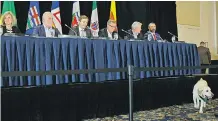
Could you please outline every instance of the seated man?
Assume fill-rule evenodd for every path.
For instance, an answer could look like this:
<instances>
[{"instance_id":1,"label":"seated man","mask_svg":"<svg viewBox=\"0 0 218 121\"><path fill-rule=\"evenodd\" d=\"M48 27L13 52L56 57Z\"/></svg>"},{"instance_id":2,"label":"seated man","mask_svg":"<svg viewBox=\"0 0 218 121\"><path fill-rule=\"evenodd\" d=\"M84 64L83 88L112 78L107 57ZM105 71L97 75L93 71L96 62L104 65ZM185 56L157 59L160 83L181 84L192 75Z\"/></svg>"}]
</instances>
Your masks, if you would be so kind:
<instances>
[{"instance_id":1,"label":"seated man","mask_svg":"<svg viewBox=\"0 0 218 121\"><path fill-rule=\"evenodd\" d=\"M148 40L149 41L153 41L162 40L162 39L159 34L154 31L156 31L156 27L155 23L150 23L148 26L149 31L148 32L144 34L144 38Z\"/></svg>"},{"instance_id":2,"label":"seated man","mask_svg":"<svg viewBox=\"0 0 218 121\"><path fill-rule=\"evenodd\" d=\"M125 39L131 39L144 40L144 37L141 31L141 29L142 23L135 21L132 25L130 30L128 30L128 33L131 33L129 34L125 33L127 34L123 36L125 36Z\"/></svg>"},{"instance_id":3,"label":"seated man","mask_svg":"<svg viewBox=\"0 0 218 121\"><path fill-rule=\"evenodd\" d=\"M50 12L44 12L42 17L42 21L43 25L40 25L34 28L33 33L33 35L37 35L41 37L57 37L60 33L57 28L52 27L53 23L52 13Z\"/></svg>"},{"instance_id":4,"label":"seated man","mask_svg":"<svg viewBox=\"0 0 218 121\"><path fill-rule=\"evenodd\" d=\"M107 28L104 28L100 30L98 34L100 38L101 37L105 37L109 39L113 39L118 40L116 39L120 39L122 38L118 35L117 30L117 26L116 21L112 20L108 20L107 24Z\"/></svg>"},{"instance_id":5,"label":"seated man","mask_svg":"<svg viewBox=\"0 0 218 121\"><path fill-rule=\"evenodd\" d=\"M92 38L93 36L91 32L91 28L90 30L87 26L89 20L87 16L83 15L81 15L79 19L79 25L75 27L72 28L72 30L69 30L69 35L74 35L87 38Z\"/></svg>"}]
</instances>

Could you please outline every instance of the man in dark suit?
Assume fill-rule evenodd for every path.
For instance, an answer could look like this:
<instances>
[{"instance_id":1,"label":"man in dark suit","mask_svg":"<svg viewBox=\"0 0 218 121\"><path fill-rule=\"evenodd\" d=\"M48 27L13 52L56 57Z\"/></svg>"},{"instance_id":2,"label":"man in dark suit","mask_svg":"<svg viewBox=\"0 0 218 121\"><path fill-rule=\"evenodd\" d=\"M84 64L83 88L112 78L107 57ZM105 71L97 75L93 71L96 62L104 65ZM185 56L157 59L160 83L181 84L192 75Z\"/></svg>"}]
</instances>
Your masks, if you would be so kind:
<instances>
[{"instance_id":1,"label":"man in dark suit","mask_svg":"<svg viewBox=\"0 0 218 121\"><path fill-rule=\"evenodd\" d=\"M131 33L129 34L126 33L126 35L124 35L124 38L127 39L133 39L140 40L144 40L144 37L141 31L141 29L142 23L135 21L132 25L130 30L128 30L128 33Z\"/></svg>"},{"instance_id":2,"label":"man in dark suit","mask_svg":"<svg viewBox=\"0 0 218 121\"><path fill-rule=\"evenodd\" d=\"M154 31L156 31L156 27L155 23L150 23L148 26L149 31L146 33L145 32L144 38L148 40L149 41L153 41L162 40L161 36L157 33Z\"/></svg>"},{"instance_id":3,"label":"man in dark suit","mask_svg":"<svg viewBox=\"0 0 218 121\"><path fill-rule=\"evenodd\" d=\"M205 47L205 43L202 41L201 43L200 41L200 46L198 47L198 51L200 58L201 65L209 65L211 62L211 54L209 48ZM206 69L202 69L202 73L205 73Z\"/></svg>"},{"instance_id":4,"label":"man in dark suit","mask_svg":"<svg viewBox=\"0 0 218 121\"><path fill-rule=\"evenodd\" d=\"M107 27L100 30L98 34L100 38L101 37L104 37L108 39L113 39L117 40L118 39L122 39L118 34L117 30L117 26L116 21L112 20L108 20L107 25Z\"/></svg>"},{"instance_id":5,"label":"man in dark suit","mask_svg":"<svg viewBox=\"0 0 218 121\"><path fill-rule=\"evenodd\" d=\"M87 27L88 23L89 20L87 16L83 15L81 15L79 19L79 25L71 28L73 29L69 31L69 35L73 35L82 37L83 38L92 38L93 36L91 31L92 30Z\"/></svg>"},{"instance_id":6,"label":"man in dark suit","mask_svg":"<svg viewBox=\"0 0 218 121\"><path fill-rule=\"evenodd\" d=\"M42 21L43 25L40 25L34 28L33 32L33 36L34 35L42 37L57 37L60 33L57 28L52 27L53 23L53 19L52 14L51 12L44 12L42 17Z\"/></svg>"}]
</instances>

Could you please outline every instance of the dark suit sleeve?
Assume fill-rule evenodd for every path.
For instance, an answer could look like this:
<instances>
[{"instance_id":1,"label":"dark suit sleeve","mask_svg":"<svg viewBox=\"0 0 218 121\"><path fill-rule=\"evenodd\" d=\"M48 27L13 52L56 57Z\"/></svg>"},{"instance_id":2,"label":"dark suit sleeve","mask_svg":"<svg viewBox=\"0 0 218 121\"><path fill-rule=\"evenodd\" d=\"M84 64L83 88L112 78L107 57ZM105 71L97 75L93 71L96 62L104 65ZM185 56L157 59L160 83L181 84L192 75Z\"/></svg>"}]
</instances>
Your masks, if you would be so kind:
<instances>
[{"instance_id":1,"label":"dark suit sleeve","mask_svg":"<svg viewBox=\"0 0 218 121\"><path fill-rule=\"evenodd\" d=\"M55 35L56 37L61 34L57 28L55 28Z\"/></svg>"},{"instance_id":2,"label":"dark suit sleeve","mask_svg":"<svg viewBox=\"0 0 218 121\"><path fill-rule=\"evenodd\" d=\"M157 40L162 40L160 34L156 33Z\"/></svg>"},{"instance_id":3,"label":"dark suit sleeve","mask_svg":"<svg viewBox=\"0 0 218 121\"><path fill-rule=\"evenodd\" d=\"M99 38L100 37L104 37L103 30L100 30L98 33Z\"/></svg>"},{"instance_id":4,"label":"dark suit sleeve","mask_svg":"<svg viewBox=\"0 0 218 121\"><path fill-rule=\"evenodd\" d=\"M88 38L93 38L93 36L91 30L92 29L88 29Z\"/></svg>"},{"instance_id":5,"label":"dark suit sleeve","mask_svg":"<svg viewBox=\"0 0 218 121\"><path fill-rule=\"evenodd\" d=\"M32 35L38 35L39 37L39 27L34 27Z\"/></svg>"},{"instance_id":6,"label":"dark suit sleeve","mask_svg":"<svg viewBox=\"0 0 218 121\"><path fill-rule=\"evenodd\" d=\"M144 35L144 39L148 40L148 33L145 33Z\"/></svg>"},{"instance_id":7,"label":"dark suit sleeve","mask_svg":"<svg viewBox=\"0 0 218 121\"><path fill-rule=\"evenodd\" d=\"M14 29L14 33L19 33L17 34L21 33L21 32L19 28L15 26Z\"/></svg>"},{"instance_id":8,"label":"dark suit sleeve","mask_svg":"<svg viewBox=\"0 0 218 121\"><path fill-rule=\"evenodd\" d=\"M138 36L139 41L140 40L144 40L143 32L142 34L141 32Z\"/></svg>"}]
</instances>

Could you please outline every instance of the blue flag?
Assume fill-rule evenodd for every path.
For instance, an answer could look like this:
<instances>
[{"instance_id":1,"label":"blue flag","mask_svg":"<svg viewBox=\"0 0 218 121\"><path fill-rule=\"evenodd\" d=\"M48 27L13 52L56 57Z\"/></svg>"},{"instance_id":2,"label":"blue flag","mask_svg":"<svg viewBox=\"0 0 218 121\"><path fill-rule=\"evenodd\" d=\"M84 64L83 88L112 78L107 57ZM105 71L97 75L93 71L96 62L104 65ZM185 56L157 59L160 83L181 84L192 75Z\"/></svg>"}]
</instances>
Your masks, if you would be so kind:
<instances>
[{"instance_id":1,"label":"blue flag","mask_svg":"<svg viewBox=\"0 0 218 121\"><path fill-rule=\"evenodd\" d=\"M38 1L30 1L30 5L29 9L27 22L26 29L26 34L30 34L29 35L33 33L33 28L41 24L40 16L39 3Z\"/></svg>"}]
</instances>

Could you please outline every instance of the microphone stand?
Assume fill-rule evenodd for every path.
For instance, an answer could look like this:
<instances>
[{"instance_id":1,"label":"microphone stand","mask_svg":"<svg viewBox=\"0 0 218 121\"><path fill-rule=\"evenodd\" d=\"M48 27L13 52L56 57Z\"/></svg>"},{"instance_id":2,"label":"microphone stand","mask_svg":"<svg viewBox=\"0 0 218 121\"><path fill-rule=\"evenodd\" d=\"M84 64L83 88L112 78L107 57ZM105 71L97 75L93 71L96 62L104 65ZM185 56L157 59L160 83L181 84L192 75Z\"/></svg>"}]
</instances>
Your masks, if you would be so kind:
<instances>
[{"instance_id":1,"label":"microphone stand","mask_svg":"<svg viewBox=\"0 0 218 121\"><path fill-rule=\"evenodd\" d=\"M73 32L74 32L75 35L78 36L76 32L70 27L66 24L64 25Z\"/></svg>"}]
</instances>

